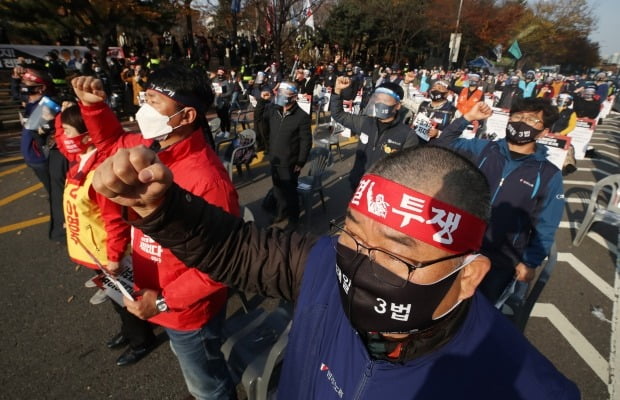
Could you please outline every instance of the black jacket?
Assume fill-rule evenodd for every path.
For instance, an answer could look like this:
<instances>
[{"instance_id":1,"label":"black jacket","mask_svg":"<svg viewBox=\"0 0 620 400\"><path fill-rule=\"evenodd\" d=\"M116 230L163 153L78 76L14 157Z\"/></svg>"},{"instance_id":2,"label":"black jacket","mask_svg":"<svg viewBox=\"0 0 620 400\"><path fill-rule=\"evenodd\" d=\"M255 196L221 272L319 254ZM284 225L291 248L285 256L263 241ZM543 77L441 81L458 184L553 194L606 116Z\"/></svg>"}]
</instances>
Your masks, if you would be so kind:
<instances>
[{"instance_id":1,"label":"black jacket","mask_svg":"<svg viewBox=\"0 0 620 400\"><path fill-rule=\"evenodd\" d=\"M403 123L404 113L399 113L396 119L388 124L381 124L377 118L351 114L344 111L341 96L332 93L330 103L330 110L332 118L345 127L351 129L352 133L359 136L359 142L356 151L356 157L354 165L350 173L349 178L352 187L356 187L366 170L376 162L393 152L418 145L419 141L417 136L410 127Z\"/></svg>"},{"instance_id":2,"label":"black jacket","mask_svg":"<svg viewBox=\"0 0 620 400\"><path fill-rule=\"evenodd\" d=\"M289 168L296 165L301 167L306 163L312 144L312 137L310 128L311 124L311 117L296 104L287 112L283 112L282 108L260 98L255 111L258 120L264 121L267 126L269 138L269 160L273 166Z\"/></svg>"}]
</instances>

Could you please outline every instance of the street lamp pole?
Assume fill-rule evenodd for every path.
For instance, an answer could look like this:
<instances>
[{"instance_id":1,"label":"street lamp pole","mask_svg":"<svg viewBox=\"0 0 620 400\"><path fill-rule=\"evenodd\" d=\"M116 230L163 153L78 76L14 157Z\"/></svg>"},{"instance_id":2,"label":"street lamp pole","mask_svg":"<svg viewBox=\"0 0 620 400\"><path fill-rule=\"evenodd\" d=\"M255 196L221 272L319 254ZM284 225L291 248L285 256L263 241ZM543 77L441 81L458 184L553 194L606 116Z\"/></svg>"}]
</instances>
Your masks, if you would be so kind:
<instances>
[{"instance_id":1,"label":"street lamp pole","mask_svg":"<svg viewBox=\"0 0 620 400\"><path fill-rule=\"evenodd\" d=\"M463 2L463 0L460 0L458 10L456 23L455 32L451 34L450 40L449 63L450 67L454 63L453 59L457 58L460 45L460 39L459 30L460 20Z\"/></svg>"}]
</instances>

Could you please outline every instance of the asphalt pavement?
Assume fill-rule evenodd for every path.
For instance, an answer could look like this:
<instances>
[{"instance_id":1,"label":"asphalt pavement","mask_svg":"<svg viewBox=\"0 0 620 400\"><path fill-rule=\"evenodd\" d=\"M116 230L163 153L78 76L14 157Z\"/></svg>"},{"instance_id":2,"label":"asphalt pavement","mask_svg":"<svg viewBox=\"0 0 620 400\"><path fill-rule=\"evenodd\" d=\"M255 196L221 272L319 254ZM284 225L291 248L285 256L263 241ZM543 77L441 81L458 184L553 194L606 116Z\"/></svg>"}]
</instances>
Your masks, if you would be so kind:
<instances>
[{"instance_id":1,"label":"asphalt pavement","mask_svg":"<svg viewBox=\"0 0 620 400\"><path fill-rule=\"evenodd\" d=\"M0 247L2 287L0 291L1 318L0 331L0 399L185 399L188 395L177 362L162 331L158 329L160 345L138 364L121 368L114 364L121 351L106 349L105 342L118 330L118 319L110 304L91 305L88 301L94 292L83 284L93 273L70 262L64 244L47 240L47 221L49 213L45 192L30 169L25 166L17 150L17 135L0 134ZM565 178L567 208L556 240L559 262L533 311L525 332L530 341L566 375L577 383L584 399L609 399L612 392L620 399L618 345L620 281L618 261L618 231L603 224L596 224L580 246L575 248L571 242L585 210L584 202L596 181L607 175L619 173L620 114L612 114L597 130L591 142L595 149L590 158L578 161L579 170ZM336 154L325 181L326 211L322 209L318 196L314 197L314 207L309 219L302 216L301 229L319 234L328 232L328 220L342 218L350 193L346 175L352 166L354 143L342 147L342 160ZM272 184L265 163L258 163L251 168L252 176L234 176L241 203L252 211L258 224L266 227L270 218L259 205ZM234 296L229 304L229 315L239 311L239 300ZM270 308L274 303L267 301L265 305Z\"/></svg>"}]
</instances>

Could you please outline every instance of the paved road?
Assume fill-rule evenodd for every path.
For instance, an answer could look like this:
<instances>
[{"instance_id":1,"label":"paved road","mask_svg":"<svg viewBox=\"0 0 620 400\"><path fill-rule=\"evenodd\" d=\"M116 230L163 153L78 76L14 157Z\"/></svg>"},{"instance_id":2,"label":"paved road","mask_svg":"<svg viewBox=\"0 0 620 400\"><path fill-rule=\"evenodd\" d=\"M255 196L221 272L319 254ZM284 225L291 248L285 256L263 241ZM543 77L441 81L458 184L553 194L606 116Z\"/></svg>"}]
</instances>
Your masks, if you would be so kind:
<instances>
[{"instance_id":1,"label":"paved road","mask_svg":"<svg viewBox=\"0 0 620 400\"><path fill-rule=\"evenodd\" d=\"M15 152L15 138L0 136L0 250L2 275L0 345L0 399L184 399L187 395L177 363L162 334L160 347L137 365L125 368L116 367L113 363L120 353L106 349L104 343L118 328L116 315L109 304L93 306L87 302L93 292L82 285L91 276L90 271L77 267L68 260L65 246L46 240L48 210L44 191L33 174ZM610 367L616 368L619 362L615 355L619 320L618 298L620 289L617 266L617 232L603 225L595 225L580 247L572 248L574 224L580 222L585 209L579 199L588 197L594 182L609 174L619 173L620 116L616 114L598 129L592 142L596 149L596 157L579 162L579 171L566 177L567 210L557 240L560 260L528 323L526 335L564 373L578 384L585 399L609 399L612 384L616 385L616 396L620 396L618 381L610 381ZM352 166L353 145L343 147L343 160L335 162L326 181L326 213L319 207L318 196L309 222L301 228L318 233L327 232L329 219L341 217L350 193L345 175ZM268 217L259 206L270 185L266 166L253 167L253 178L235 177L241 201L253 211L259 224L268 224ZM229 306L229 314L238 310L238 301L233 300ZM599 317L592 313L592 307L600 307Z\"/></svg>"}]
</instances>

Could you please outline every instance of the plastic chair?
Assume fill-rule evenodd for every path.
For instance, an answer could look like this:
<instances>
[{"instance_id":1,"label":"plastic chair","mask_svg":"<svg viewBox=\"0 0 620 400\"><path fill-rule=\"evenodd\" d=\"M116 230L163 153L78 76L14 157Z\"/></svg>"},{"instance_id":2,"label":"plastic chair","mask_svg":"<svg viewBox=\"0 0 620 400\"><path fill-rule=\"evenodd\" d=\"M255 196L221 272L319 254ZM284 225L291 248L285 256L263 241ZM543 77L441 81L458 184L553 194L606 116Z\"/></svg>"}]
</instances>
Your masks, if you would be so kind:
<instances>
[{"instance_id":1,"label":"plastic chair","mask_svg":"<svg viewBox=\"0 0 620 400\"><path fill-rule=\"evenodd\" d=\"M231 146L234 146L229 159L227 156L223 163L227 170L232 182L233 165L237 168L238 174L242 175L242 166L245 165L248 175L250 175L250 165L252 161L256 156L255 148L256 142L256 134L254 130L246 129L238 134L236 138L231 140ZM234 144L236 140L238 144Z\"/></svg>"},{"instance_id":2,"label":"plastic chair","mask_svg":"<svg viewBox=\"0 0 620 400\"><path fill-rule=\"evenodd\" d=\"M323 210L326 211L323 190L323 176L327 167L330 162L330 150L324 147L314 147L310 153L310 169L308 175L299 178L298 181L297 191L301 198L305 208L306 220L309 222L312 206L311 200L315 193L319 193Z\"/></svg>"},{"instance_id":3,"label":"plastic chair","mask_svg":"<svg viewBox=\"0 0 620 400\"><path fill-rule=\"evenodd\" d=\"M340 131L336 129L332 124L322 124L317 126L314 133L315 141L318 145L324 147L328 148L331 154L332 149L335 147L341 161L343 158L340 146Z\"/></svg>"},{"instance_id":4,"label":"plastic chair","mask_svg":"<svg viewBox=\"0 0 620 400\"><path fill-rule=\"evenodd\" d=\"M548 256L543 263L537 270L538 276L530 283L524 299L515 301L511 298L507 300L505 304L501 309L502 313L508 317L516 326L519 329L523 332L529 319L532 310L549 279L557 263L557 248L554 242L551 248Z\"/></svg>"},{"instance_id":5,"label":"plastic chair","mask_svg":"<svg viewBox=\"0 0 620 400\"><path fill-rule=\"evenodd\" d=\"M602 221L615 226L620 226L620 174L615 174L607 177L601 180L594 186L584 218L578 229L573 242L573 246L579 246L594 222L598 221ZM606 187L611 189L610 197L606 204L599 204L598 200L601 193Z\"/></svg>"},{"instance_id":6,"label":"plastic chair","mask_svg":"<svg viewBox=\"0 0 620 400\"><path fill-rule=\"evenodd\" d=\"M253 123L254 115L254 109L248 101L248 105L246 109L242 109L236 110L231 113L231 123L233 131L237 133L237 125L241 124L243 130L249 127L250 124Z\"/></svg>"},{"instance_id":7,"label":"plastic chair","mask_svg":"<svg viewBox=\"0 0 620 400\"><path fill-rule=\"evenodd\" d=\"M212 134L215 140L217 133L218 135L221 131L221 119L216 117L208 121L209 126Z\"/></svg>"},{"instance_id":8,"label":"plastic chair","mask_svg":"<svg viewBox=\"0 0 620 400\"><path fill-rule=\"evenodd\" d=\"M224 331L233 332L224 343L221 349L228 364L233 381L242 383L249 400L267 400L271 391L276 388L279 377L279 372L291 325L292 313L292 307L290 303L282 302L272 313L260 308L253 310L248 314L242 314L226 321Z\"/></svg>"}]
</instances>

